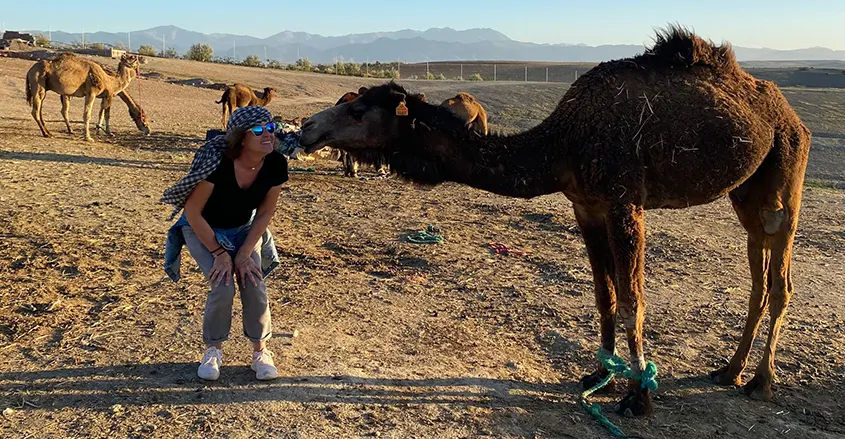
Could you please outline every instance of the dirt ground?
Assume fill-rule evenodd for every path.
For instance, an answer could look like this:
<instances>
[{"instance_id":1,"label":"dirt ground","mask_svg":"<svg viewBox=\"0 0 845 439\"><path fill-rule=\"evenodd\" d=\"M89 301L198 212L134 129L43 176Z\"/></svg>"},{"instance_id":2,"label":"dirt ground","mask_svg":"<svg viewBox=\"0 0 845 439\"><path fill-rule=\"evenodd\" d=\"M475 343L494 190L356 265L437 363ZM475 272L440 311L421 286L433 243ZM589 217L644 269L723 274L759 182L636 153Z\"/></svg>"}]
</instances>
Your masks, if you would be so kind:
<instances>
[{"instance_id":1,"label":"dirt ground","mask_svg":"<svg viewBox=\"0 0 845 439\"><path fill-rule=\"evenodd\" d=\"M161 270L170 208L157 202L162 191L184 174L207 129L220 126L219 91L146 80L129 88L152 118L152 136L142 137L118 100L111 117L117 137L81 142L81 98L72 101L73 136L63 132L58 95L50 93L43 114L56 137L42 139L24 100L24 76L32 61L0 58L0 430L2 438L276 437L281 438L610 438L609 434L578 406L578 378L592 371L599 340L590 269L569 201L561 194L526 200L511 199L448 183L429 190L395 180L344 178L336 161L290 161L291 173L271 227L283 263L267 279L276 336L270 341L282 377L272 382L257 382L249 369L249 346L241 335L239 301L220 380L209 384L195 377L202 352L201 324L206 286L187 250L183 253L182 282L172 283ZM845 180L845 91L786 89L785 93L812 130L825 133L813 145L792 270L796 290L778 348L775 402L768 403L710 383L706 375L731 357L744 323L750 285L743 232L727 200L684 210L648 211L646 353L659 369L654 417L628 420L611 413L620 394L593 397L627 434L650 438L845 438L845 313L843 307L845 251L845 193L831 188ZM276 87L281 93L269 109L286 117L305 116L331 105L344 92L377 81L155 59L142 68L168 76ZM437 101L464 89L488 106L493 129L508 131L529 128L550 112L566 89L566 84L411 82L405 84ZM403 237L430 224L441 228L446 241L436 246L407 243ZM744 378L750 379L766 340L769 318L765 318ZM496 256L488 246L492 241L530 252L527 256Z\"/></svg>"}]
</instances>

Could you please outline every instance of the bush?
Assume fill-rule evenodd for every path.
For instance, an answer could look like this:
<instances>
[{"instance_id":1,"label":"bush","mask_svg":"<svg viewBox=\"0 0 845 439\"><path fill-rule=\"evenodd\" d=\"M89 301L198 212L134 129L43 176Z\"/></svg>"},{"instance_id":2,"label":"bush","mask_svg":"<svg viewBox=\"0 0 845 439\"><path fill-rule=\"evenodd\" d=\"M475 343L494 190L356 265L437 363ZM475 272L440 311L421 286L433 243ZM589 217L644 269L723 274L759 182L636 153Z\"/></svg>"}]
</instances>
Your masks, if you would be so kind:
<instances>
[{"instance_id":1,"label":"bush","mask_svg":"<svg viewBox=\"0 0 845 439\"><path fill-rule=\"evenodd\" d=\"M213 57L213 49L210 45L206 44L194 44L189 49L186 54L186 58L190 60L205 62L209 62Z\"/></svg>"},{"instance_id":2,"label":"bush","mask_svg":"<svg viewBox=\"0 0 845 439\"><path fill-rule=\"evenodd\" d=\"M51 43L51 42L47 37L42 34L40 34L35 37L35 42L36 46L43 47L50 47Z\"/></svg>"},{"instance_id":3,"label":"bush","mask_svg":"<svg viewBox=\"0 0 845 439\"><path fill-rule=\"evenodd\" d=\"M164 52L160 53L159 56L165 58L177 58L178 54L174 48L169 48Z\"/></svg>"},{"instance_id":4,"label":"bush","mask_svg":"<svg viewBox=\"0 0 845 439\"><path fill-rule=\"evenodd\" d=\"M155 48L153 46L147 45L141 45L138 52L140 55L147 56L157 56L157 52Z\"/></svg>"},{"instance_id":5,"label":"bush","mask_svg":"<svg viewBox=\"0 0 845 439\"><path fill-rule=\"evenodd\" d=\"M279 61L275 60L271 60L267 63L267 67L269 68L276 69L282 69L283 67L281 63Z\"/></svg>"},{"instance_id":6,"label":"bush","mask_svg":"<svg viewBox=\"0 0 845 439\"><path fill-rule=\"evenodd\" d=\"M248 55L244 60L242 64L246 66L257 67L261 66L261 61L259 57L255 55Z\"/></svg>"},{"instance_id":7,"label":"bush","mask_svg":"<svg viewBox=\"0 0 845 439\"><path fill-rule=\"evenodd\" d=\"M95 50L99 50L101 51L106 49L106 47L104 43L93 43L88 46L88 47Z\"/></svg>"},{"instance_id":8,"label":"bush","mask_svg":"<svg viewBox=\"0 0 845 439\"><path fill-rule=\"evenodd\" d=\"M483 81L483 79L479 73L475 73L467 78L467 80L472 81Z\"/></svg>"}]
</instances>

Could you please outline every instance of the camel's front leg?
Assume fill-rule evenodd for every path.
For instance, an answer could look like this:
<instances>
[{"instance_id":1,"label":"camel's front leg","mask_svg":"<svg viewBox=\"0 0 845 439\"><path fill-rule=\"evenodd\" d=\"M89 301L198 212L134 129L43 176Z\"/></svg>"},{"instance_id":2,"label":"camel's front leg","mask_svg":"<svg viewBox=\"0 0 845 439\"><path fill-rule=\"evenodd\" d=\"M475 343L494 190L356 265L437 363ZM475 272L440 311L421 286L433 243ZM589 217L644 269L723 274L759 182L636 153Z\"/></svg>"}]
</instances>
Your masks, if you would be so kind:
<instances>
[{"instance_id":1,"label":"camel's front leg","mask_svg":"<svg viewBox=\"0 0 845 439\"><path fill-rule=\"evenodd\" d=\"M83 111L84 134L84 139L87 141L93 142L94 139L91 137L89 128L90 122L90 118L93 106L94 101L96 97L96 93L90 92L85 96L84 113Z\"/></svg>"},{"instance_id":2,"label":"camel's front leg","mask_svg":"<svg viewBox=\"0 0 845 439\"><path fill-rule=\"evenodd\" d=\"M576 219L587 249L594 280L595 298L600 317L601 347L609 354L614 354L616 347L615 327L616 323L617 301L613 280L614 272L614 263L608 239L608 234L605 216L589 212L585 207L576 204L574 207ZM585 390L593 387L605 378L609 372L600 362L596 371L583 377L581 382ZM602 390L613 392L615 388L615 381L611 380Z\"/></svg>"},{"instance_id":3,"label":"camel's front leg","mask_svg":"<svg viewBox=\"0 0 845 439\"><path fill-rule=\"evenodd\" d=\"M62 108L61 110L62 116L66 124L68 134L73 134L69 121L69 115L68 115L71 97L67 96L61 95L61 102Z\"/></svg>"},{"instance_id":4,"label":"camel's front leg","mask_svg":"<svg viewBox=\"0 0 845 439\"><path fill-rule=\"evenodd\" d=\"M629 381L629 392L618 405L617 411L628 416L650 415L653 411L650 390L642 385L642 374L646 367L643 350L642 339L645 306L644 287L645 238L644 223L644 210L642 206L630 204L624 204L612 207L608 215L607 224L610 244L616 271L615 283L618 300L618 315L622 320L625 328L631 356L631 367L632 377Z\"/></svg>"}]
</instances>

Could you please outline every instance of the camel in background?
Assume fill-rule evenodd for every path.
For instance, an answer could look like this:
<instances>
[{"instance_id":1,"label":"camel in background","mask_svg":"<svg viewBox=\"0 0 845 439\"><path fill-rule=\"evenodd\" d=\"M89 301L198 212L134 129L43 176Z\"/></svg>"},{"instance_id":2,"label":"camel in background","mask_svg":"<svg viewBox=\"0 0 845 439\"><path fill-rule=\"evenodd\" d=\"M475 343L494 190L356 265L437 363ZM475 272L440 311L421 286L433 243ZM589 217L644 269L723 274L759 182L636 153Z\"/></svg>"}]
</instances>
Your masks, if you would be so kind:
<instances>
[{"instance_id":1,"label":"camel in background","mask_svg":"<svg viewBox=\"0 0 845 439\"><path fill-rule=\"evenodd\" d=\"M229 117L234 110L241 107L256 105L265 106L270 103L276 91L273 87L265 87L262 97L258 97L255 91L242 84L236 83L225 89L219 101L214 102L218 104L222 104L222 129L226 131L226 125Z\"/></svg>"},{"instance_id":2,"label":"camel in background","mask_svg":"<svg viewBox=\"0 0 845 439\"><path fill-rule=\"evenodd\" d=\"M48 90L56 92L61 96L86 98L83 114L84 136L85 141L93 141L89 127L91 113L95 97L103 99L102 104L107 112L112 97L124 91L135 76L139 61L138 55L125 54L121 57L115 77L108 74L101 65L91 60L83 58L71 53L64 53L52 60L36 62L27 73L26 82L26 100L32 107L32 114L44 137L53 137L42 120L42 104ZM68 111L63 107L63 114Z\"/></svg>"}]
</instances>

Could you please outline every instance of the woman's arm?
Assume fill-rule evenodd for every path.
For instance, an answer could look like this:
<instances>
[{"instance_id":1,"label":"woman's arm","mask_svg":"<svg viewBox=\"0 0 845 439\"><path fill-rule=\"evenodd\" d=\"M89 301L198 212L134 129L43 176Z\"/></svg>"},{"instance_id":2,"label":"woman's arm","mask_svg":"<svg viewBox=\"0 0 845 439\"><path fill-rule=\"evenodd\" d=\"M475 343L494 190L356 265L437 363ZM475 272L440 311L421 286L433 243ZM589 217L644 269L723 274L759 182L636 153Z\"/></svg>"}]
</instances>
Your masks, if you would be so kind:
<instances>
[{"instance_id":1,"label":"woman's arm","mask_svg":"<svg viewBox=\"0 0 845 439\"><path fill-rule=\"evenodd\" d=\"M194 232L208 251L213 251L220 246L211 227L203 217L202 212L214 188L214 184L202 179L194 189L186 201L184 208L185 216Z\"/></svg>"},{"instance_id":2,"label":"woman's arm","mask_svg":"<svg viewBox=\"0 0 845 439\"><path fill-rule=\"evenodd\" d=\"M195 188L187 200L184 208L186 219L196 235L209 252L215 253L213 265L208 275L209 281L216 287L222 282L227 286L232 276L232 260L227 251L217 251L220 247L214 232L206 220L202 217L202 212L214 188L214 184L203 179Z\"/></svg>"},{"instance_id":3,"label":"woman's arm","mask_svg":"<svg viewBox=\"0 0 845 439\"><path fill-rule=\"evenodd\" d=\"M281 192L281 184L270 188L258 208L250 230L243 244L240 248L235 258L234 263L239 265L249 258L256 245L263 234L276 210L277 202Z\"/></svg>"}]
</instances>

